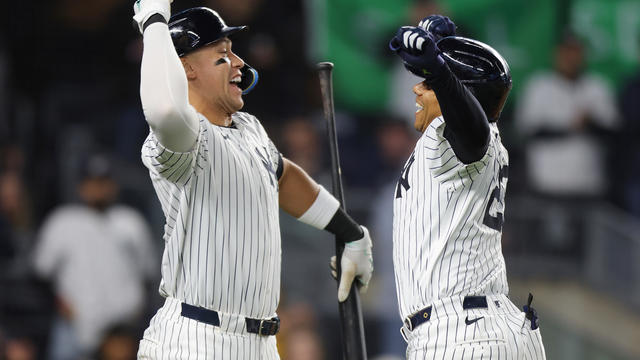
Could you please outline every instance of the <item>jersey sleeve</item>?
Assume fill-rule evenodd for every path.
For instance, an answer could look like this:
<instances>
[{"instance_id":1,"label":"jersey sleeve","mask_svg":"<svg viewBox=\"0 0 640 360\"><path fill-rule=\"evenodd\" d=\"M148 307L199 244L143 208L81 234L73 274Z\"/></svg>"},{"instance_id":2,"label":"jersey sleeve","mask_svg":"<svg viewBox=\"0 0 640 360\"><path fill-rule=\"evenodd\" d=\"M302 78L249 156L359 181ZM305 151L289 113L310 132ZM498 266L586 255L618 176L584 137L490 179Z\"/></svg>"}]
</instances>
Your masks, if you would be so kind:
<instances>
[{"instance_id":1,"label":"jersey sleeve","mask_svg":"<svg viewBox=\"0 0 640 360\"><path fill-rule=\"evenodd\" d=\"M276 173L276 177L279 181L283 171L283 162L282 155L277 148L273 142L269 138L268 140L267 151L269 155L269 158Z\"/></svg>"},{"instance_id":2,"label":"jersey sleeve","mask_svg":"<svg viewBox=\"0 0 640 360\"><path fill-rule=\"evenodd\" d=\"M447 124L443 135L449 142L458 159L467 164L473 163L481 158L486 152L489 141L490 127L487 117L479 102L473 95L455 76L446 66L448 71L444 71L430 82L440 107L443 118Z\"/></svg>"},{"instance_id":3,"label":"jersey sleeve","mask_svg":"<svg viewBox=\"0 0 640 360\"><path fill-rule=\"evenodd\" d=\"M158 139L155 133L152 130L143 145L142 150L142 161L151 173L163 178L175 184L184 185L190 180L196 171L204 168L204 162L206 162L207 142L206 134L207 130L203 125L201 120L198 135L195 145L191 151L183 152L175 152L165 147Z\"/></svg>"},{"instance_id":4,"label":"jersey sleeve","mask_svg":"<svg viewBox=\"0 0 640 360\"><path fill-rule=\"evenodd\" d=\"M488 148L484 155L480 160L467 164L463 163L456 155L449 141L445 138L444 133L446 125L442 117L437 117L423 134L422 144L427 164L433 178L444 184L445 183L455 188L466 186L472 182L476 177L482 173L488 164L490 158L494 156L493 138L490 140Z\"/></svg>"},{"instance_id":5,"label":"jersey sleeve","mask_svg":"<svg viewBox=\"0 0 640 360\"><path fill-rule=\"evenodd\" d=\"M195 109L189 105L188 92L188 83L183 66L174 48L167 25L163 23L153 23L144 32L144 49L141 64L140 87L140 97L145 118L157 138L163 147L177 151L190 151L196 142L198 137L199 118Z\"/></svg>"}]
</instances>

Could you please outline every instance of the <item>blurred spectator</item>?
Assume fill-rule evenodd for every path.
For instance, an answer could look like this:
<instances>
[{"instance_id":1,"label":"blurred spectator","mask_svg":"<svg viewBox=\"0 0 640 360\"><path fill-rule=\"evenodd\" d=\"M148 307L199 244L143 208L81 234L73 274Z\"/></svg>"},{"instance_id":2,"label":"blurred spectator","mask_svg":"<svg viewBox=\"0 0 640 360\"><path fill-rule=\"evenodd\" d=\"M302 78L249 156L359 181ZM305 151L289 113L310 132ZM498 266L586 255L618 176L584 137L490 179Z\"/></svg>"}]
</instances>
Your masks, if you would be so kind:
<instances>
[{"instance_id":1,"label":"blurred spectator","mask_svg":"<svg viewBox=\"0 0 640 360\"><path fill-rule=\"evenodd\" d=\"M391 183L395 185L404 164L414 148L419 134L413 128L414 117L410 118L411 122L404 121L404 119L388 116L382 121L377 130L376 136L378 151L378 156L381 160L381 166L376 181L378 185Z\"/></svg>"},{"instance_id":2,"label":"blurred spectator","mask_svg":"<svg viewBox=\"0 0 640 360\"><path fill-rule=\"evenodd\" d=\"M77 359L95 351L105 331L117 323L137 323L144 309L146 297L145 281L154 275L154 259L148 226L145 220L132 208L115 204L118 188L112 177L112 167L108 158L101 155L92 155L83 166L84 175L78 189L82 204L64 205L52 212L42 227L34 257L35 270L43 277L53 282L57 299L58 314L51 333L49 359Z\"/></svg>"},{"instance_id":3,"label":"blurred spectator","mask_svg":"<svg viewBox=\"0 0 640 360\"><path fill-rule=\"evenodd\" d=\"M135 360L137 354L139 339L141 335L136 332L136 330L126 325L116 325L108 330L105 335L99 348L96 360Z\"/></svg>"},{"instance_id":4,"label":"blurred spectator","mask_svg":"<svg viewBox=\"0 0 640 360\"><path fill-rule=\"evenodd\" d=\"M377 182L380 186L373 197L374 201L371 206L371 231L377 239L374 257L375 273L368 292L365 296L365 311L368 321L375 321L377 325L371 327L373 337L369 340L370 346L375 348L371 355L392 355L405 357L406 344L400 334L399 329L402 324L398 310L393 263L392 221L393 217L393 206L391 206L404 163L409 157L415 146L416 140L419 135L408 122L398 119L389 119L380 125L377 131L377 141L383 166L378 174Z\"/></svg>"},{"instance_id":5,"label":"blurred spectator","mask_svg":"<svg viewBox=\"0 0 640 360\"><path fill-rule=\"evenodd\" d=\"M305 302L310 304L314 312L321 314L334 313L336 308L335 299L328 294L335 294L336 283L325 271L328 267L328 261L334 250L332 238L328 233L309 227L283 211L280 211L280 218L282 238L282 288L287 300L292 303ZM312 177L326 188L331 189L330 176L325 169L319 146L319 134L313 122L304 116L298 116L290 119L284 123L280 132L278 145L284 156L300 166ZM316 254L312 257L308 257L310 253Z\"/></svg>"},{"instance_id":6,"label":"blurred spectator","mask_svg":"<svg viewBox=\"0 0 640 360\"><path fill-rule=\"evenodd\" d=\"M32 234L29 201L27 196L24 182L22 178L23 162L23 155L20 149L9 145L2 150L2 161L0 173L0 268L4 271L25 273L26 269L25 257L31 245Z\"/></svg>"},{"instance_id":7,"label":"blurred spectator","mask_svg":"<svg viewBox=\"0 0 640 360\"><path fill-rule=\"evenodd\" d=\"M41 355L46 339L50 318L49 296L48 289L36 280L30 270L29 261L33 235L30 207L30 201L22 174L24 170L24 157L20 148L15 146L5 146L0 151L0 332L4 332L0 337L0 359L34 359ZM4 345L1 337L5 338Z\"/></svg>"},{"instance_id":8,"label":"blurred spectator","mask_svg":"<svg viewBox=\"0 0 640 360\"><path fill-rule=\"evenodd\" d=\"M31 341L25 338L19 339L8 339L5 345L4 354L0 352L0 358L8 360L33 360L37 359L37 354L35 346Z\"/></svg>"},{"instance_id":9,"label":"blurred spectator","mask_svg":"<svg viewBox=\"0 0 640 360\"><path fill-rule=\"evenodd\" d=\"M320 131L314 122L308 118L303 116L294 116L285 122L280 133L279 140L283 153L290 159L300 166L311 176L315 178L319 176L325 178L319 180L330 180L330 174L327 174L326 165L320 149L321 138Z\"/></svg>"},{"instance_id":10,"label":"blurred spectator","mask_svg":"<svg viewBox=\"0 0 640 360\"><path fill-rule=\"evenodd\" d=\"M326 359L326 353L324 344L319 335L316 325L318 321L316 314L311 306L305 302L290 303L286 301L282 303L278 312L281 318L281 327L278 336L278 351L282 360L319 360Z\"/></svg>"},{"instance_id":11,"label":"blurred spectator","mask_svg":"<svg viewBox=\"0 0 640 360\"><path fill-rule=\"evenodd\" d=\"M637 142L640 137L640 71L624 84L620 93L620 109L623 122L622 124L620 141L616 145L617 152L615 158L617 180L616 187L619 191L617 195L624 207L635 215L640 217L640 144Z\"/></svg>"},{"instance_id":12,"label":"blurred spectator","mask_svg":"<svg viewBox=\"0 0 640 360\"><path fill-rule=\"evenodd\" d=\"M320 360L325 359L323 349L322 343L317 333L311 328L301 328L291 332L287 344L286 356L282 360Z\"/></svg>"},{"instance_id":13,"label":"blurred spectator","mask_svg":"<svg viewBox=\"0 0 640 360\"><path fill-rule=\"evenodd\" d=\"M532 191L552 201L545 215L547 219L547 232L543 237L557 249L563 249L573 253L578 250L575 241L581 237L585 206L593 201L607 199L608 189L606 140L618 124L613 95L604 81L595 75L584 71L585 63L585 50L582 42L573 33L565 32L556 46L553 71L545 71L531 77L521 95L515 121L516 128L524 138L528 177Z\"/></svg>"},{"instance_id":14,"label":"blurred spectator","mask_svg":"<svg viewBox=\"0 0 640 360\"><path fill-rule=\"evenodd\" d=\"M18 175L12 172L6 173L0 173L0 267L4 270L14 266L13 260L19 251L18 249L21 245L15 234L20 229L16 226L20 221L20 214L23 203L21 201L21 195L23 190Z\"/></svg>"},{"instance_id":15,"label":"blurred spectator","mask_svg":"<svg viewBox=\"0 0 640 360\"><path fill-rule=\"evenodd\" d=\"M602 198L606 195L608 182L605 161L604 136L617 127L617 117L613 95L603 80L592 74L584 72L584 47L580 40L568 32L557 45L555 55L554 70L534 75L528 82L520 100L517 116L517 127L526 140L528 168L532 188L536 191L554 196L572 195Z\"/></svg>"}]
</instances>

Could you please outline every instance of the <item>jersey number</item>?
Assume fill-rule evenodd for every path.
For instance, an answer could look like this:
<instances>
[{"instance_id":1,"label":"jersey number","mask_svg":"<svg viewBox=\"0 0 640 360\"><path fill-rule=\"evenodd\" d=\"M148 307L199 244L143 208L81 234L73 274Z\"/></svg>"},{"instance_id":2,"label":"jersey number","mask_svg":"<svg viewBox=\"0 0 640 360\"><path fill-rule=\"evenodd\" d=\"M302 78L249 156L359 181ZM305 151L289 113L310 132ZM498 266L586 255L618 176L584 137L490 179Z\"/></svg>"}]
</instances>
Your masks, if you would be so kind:
<instances>
[{"instance_id":1,"label":"jersey number","mask_svg":"<svg viewBox=\"0 0 640 360\"><path fill-rule=\"evenodd\" d=\"M504 208L504 202L505 193L502 180L508 178L508 166L504 166L500 167L499 173L498 182L497 186L493 189L487 206L485 211L483 223L489 227L501 232L504 221L504 214L498 211L497 211L495 216L490 214L490 210L494 202L497 201L503 205L502 208Z\"/></svg>"}]
</instances>

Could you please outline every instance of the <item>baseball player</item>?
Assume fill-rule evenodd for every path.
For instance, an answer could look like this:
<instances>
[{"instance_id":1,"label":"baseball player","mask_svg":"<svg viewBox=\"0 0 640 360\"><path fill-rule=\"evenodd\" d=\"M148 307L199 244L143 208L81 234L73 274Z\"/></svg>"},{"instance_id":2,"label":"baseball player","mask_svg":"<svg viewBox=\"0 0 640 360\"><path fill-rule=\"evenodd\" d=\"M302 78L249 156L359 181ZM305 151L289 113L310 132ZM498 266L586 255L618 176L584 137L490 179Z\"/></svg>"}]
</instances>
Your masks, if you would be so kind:
<instances>
[{"instance_id":1,"label":"baseball player","mask_svg":"<svg viewBox=\"0 0 640 360\"><path fill-rule=\"evenodd\" d=\"M407 359L545 359L536 313L531 307L531 296L524 313L509 300L504 260L501 250L501 233L504 217L504 197L508 174L508 154L501 142L497 121L511 86L511 78L508 65L499 53L487 45L475 40L455 36L455 25L446 17L433 15L424 19L418 27L402 26L390 42L390 48L403 60L406 69L425 79L413 87L416 98L415 128L422 133L412 154L405 164L396 188L394 203L393 238L394 245L393 256L400 314L404 324L400 330L408 343Z\"/></svg>"},{"instance_id":2,"label":"baseball player","mask_svg":"<svg viewBox=\"0 0 640 360\"><path fill-rule=\"evenodd\" d=\"M257 73L232 51L231 36L247 27L228 27L215 11L202 7L189 9L170 17L170 0L141 0L134 3L135 20L144 37L144 50L141 68L141 101L151 131L142 148L142 161L148 169L166 219L164 236L165 246L162 260L160 294L167 299L151 321L140 343L138 359L278 359L275 338L280 323L276 313L280 291L280 235L278 213L279 206L303 222L331 232L346 243L341 265L343 270L338 289L339 302L345 300L354 277L365 289L372 273L371 242L367 229L358 225L339 206L339 202L296 165L281 156L257 119L250 114L239 112L243 105L242 95L251 89L257 81Z\"/></svg>"}]
</instances>

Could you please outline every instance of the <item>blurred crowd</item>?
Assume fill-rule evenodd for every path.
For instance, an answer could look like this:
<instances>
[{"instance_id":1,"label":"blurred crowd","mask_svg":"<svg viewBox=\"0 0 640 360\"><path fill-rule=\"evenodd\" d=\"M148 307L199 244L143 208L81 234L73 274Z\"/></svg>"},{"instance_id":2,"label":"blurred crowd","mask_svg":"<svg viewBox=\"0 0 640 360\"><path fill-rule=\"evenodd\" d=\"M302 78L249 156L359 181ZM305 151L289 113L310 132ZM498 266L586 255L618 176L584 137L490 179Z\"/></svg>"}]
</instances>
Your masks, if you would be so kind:
<instances>
[{"instance_id":1,"label":"blurred crowd","mask_svg":"<svg viewBox=\"0 0 640 360\"><path fill-rule=\"evenodd\" d=\"M0 50L0 360L133 359L145 324L162 301L157 293L164 217L140 158L140 149L148 130L139 101L139 67L142 51L141 37L131 24L131 0L35 0L4 3ZM384 355L403 358L404 342L400 337L391 254L392 195L397 178L419 135L412 127L415 98L410 89L420 80L404 70L388 53L386 43L397 27L443 10L435 1L416 0L387 11L385 1L354 2L278 0L181 0L173 3L174 11L201 5L217 9L229 25L249 24L250 30L234 38L234 51L260 72L260 84L245 99L245 110L259 117L280 151L330 189L329 161L314 64L318 60L335 60L337 120L347 208L374 233L375 280L363 300L369 355L382 359ZM509 100L500 122L511 158L509 197L525 194L543 199L548 205L546 226L540 228L541 247L571 257L580 256L585 208L604 201L640 217L640 72L617 87L588 68L589 50L578 35L559 27L549 68L520 79L522 90ZM335 283L329 276L328 259L333 251L333 241L328 235L304 225L281 212L283 253L280 352L283 360L339 359L340 342ZM317 29L338 24L321 22L319 14L325 4L360 14L361 22L338 34L322 35ZM318 49L333 47L341 49L343 57L323 58ZM330 43L332 36L342 39L345 43Z\"/></svg>"}]
</instances>

